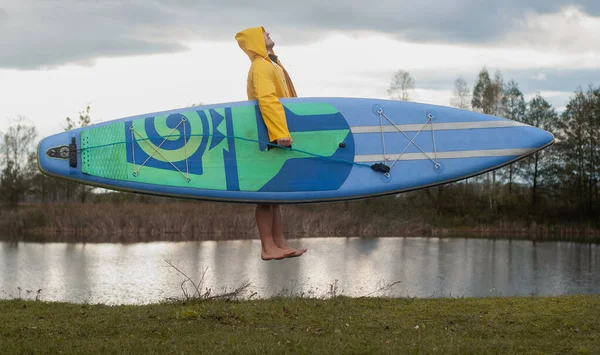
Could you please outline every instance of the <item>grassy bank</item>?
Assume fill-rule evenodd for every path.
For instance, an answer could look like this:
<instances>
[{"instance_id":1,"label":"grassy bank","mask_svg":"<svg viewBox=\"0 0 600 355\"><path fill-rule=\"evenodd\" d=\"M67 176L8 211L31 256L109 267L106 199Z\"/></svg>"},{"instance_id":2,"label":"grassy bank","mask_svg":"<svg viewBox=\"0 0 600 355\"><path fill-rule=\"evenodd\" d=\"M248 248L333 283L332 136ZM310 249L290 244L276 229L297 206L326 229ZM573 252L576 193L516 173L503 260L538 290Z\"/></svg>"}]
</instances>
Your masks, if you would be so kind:
<instances>
[{"instance_id":1,"label":"grassy bank","mask_svg":"<svg viewBox=\"0 0 600 355\"><path fill-rule=\"evenodd\" d=\"M46 203L24 204L17 209L0 209L0 234L49 242L112 242L167 241L250 239L257 238L253 205L230 204L169 200L160 200L149 202ZM600 229L588 222L554 223L550 221L543 223L528 219L519 219L481 214L461 216L404 206L391 198L356 202L307 205L287 205L282 207L285 221L285 234L289 237L333 236L368 237L403 236L481 237L547 240L567 240L583 242L600 242Z\"/></svg>"},{"instance_id":2,"label":"grassy bank","mask_svg":"<svg viewBox=\"0 0 600 355\"><path fill-rule=\"evenodd\" d=\"M600 295L583 296L462 299L397 299L336 297L329 299L279 298L264 300L226 301L222 300L167 303L141 306L82 305L14 300L0 302L0 354L80 353L91 354L119 353L128 354L158 354L225 353L232 354L307 353L346 354L353 353L488 354L600 354L600 343L596 340L600 331Z\"/></svg>"}]
</instances>

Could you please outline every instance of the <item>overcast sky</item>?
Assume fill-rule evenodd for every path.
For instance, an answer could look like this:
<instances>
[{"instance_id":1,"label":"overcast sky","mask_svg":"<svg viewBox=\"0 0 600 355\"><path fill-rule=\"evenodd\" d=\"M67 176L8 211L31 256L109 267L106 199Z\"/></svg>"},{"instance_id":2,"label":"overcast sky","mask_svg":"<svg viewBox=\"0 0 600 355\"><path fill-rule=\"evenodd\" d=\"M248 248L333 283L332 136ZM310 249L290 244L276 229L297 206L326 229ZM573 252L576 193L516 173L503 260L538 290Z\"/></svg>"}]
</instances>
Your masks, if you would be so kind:
<instances>
[{"instance_id":1,"label":"overcast sky","mask_svg":"<svg viewBox=\"0 0 600 355\"><path fill-rule=\"evenodd\" d=\"M73 117L89 103L92 107L92 123L196 104L246 100L245 84L249 61L234 40L235 32L247 27L265 26L276 43L275 50L290 73L300 96L340 96L386 98L392 74L399 69L409 70L416 83L414 101L449 105L454 79L462 75L472 87L479 71L485 66L492 75L498 69L506 80L515 79L528 99L538 91L560 111L578 85L600 85L600 1L511 0L482 2L477 0L438 1L428 0L417 1L309 0L292 2L265 0L246 1L148 0L0 0L0 119L6 120L22 114L37 126L40 138L63 130L65 116Z\"/></svg>"}]
</instances>

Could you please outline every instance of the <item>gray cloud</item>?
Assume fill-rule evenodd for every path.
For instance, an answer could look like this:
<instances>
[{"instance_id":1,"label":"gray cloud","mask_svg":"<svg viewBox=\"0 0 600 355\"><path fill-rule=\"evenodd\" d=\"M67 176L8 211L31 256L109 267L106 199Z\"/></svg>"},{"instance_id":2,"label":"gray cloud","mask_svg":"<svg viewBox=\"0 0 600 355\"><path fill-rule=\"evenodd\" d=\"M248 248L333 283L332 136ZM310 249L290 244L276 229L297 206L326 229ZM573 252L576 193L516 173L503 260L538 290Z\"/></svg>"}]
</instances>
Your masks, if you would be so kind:
<instances>
[{"instance_id":1,"label":"gray cloud","mask_svg":"<svg viewBox=\"0 0 600 355\"><path fill-rule=\"evenodd\" d=\"M98 57L104 57L178 51L185 48L173 38L164 39L159 36L153 36L151 31L144 30L145 26L152 28L152 24L161 24L162 18L160 11L151 6L140 6L135 4L115 5L98 5L92 2L72 1L37 1L34 7L30 0L19 7L6 10L6 19L0 35L0 45L3 49L0 53L0 66L12 68L32 69L57 65L73 62L89 62Z\"/></svg>"},{"instance_id":2,"label":"gray cloud","mask_svg":"<svg viewBox=\"0 0 600 355\"><path fill-rule=\"evenodd\" d=\"M574 92L578 86L586 88L588 84L600 84L598 80L600 77L600 70L586 69L546 69L542 70L515 70L507 71L503 74L505 81L512 79L518 82L522 92L551 91L565 91ZM535 78L538 74L542 74L544 78L540 80Z\"/></svg>"},{"instance_id":3,"label":"gray cloud","mask_svg":"<svg viewBox=\"0 0 600 355\"><path fill-rule=\"evenodd\" d=\"M185 42L193 39L233 40L234 34L242 28L262 25L277 32L274 37L285 43L296 43L318 39L326 31L376 31L412 41L446 43L492 43L519 26L527 12L551 13L568 4L561 0L506 0L499 6L482 5L476 0L458 0L442 6L436 0L410 1L391 1L377 5L360 0L329 1L313 0L285 4L268 0L243 1L237 0L205 1L183 0L140 0L101 2L81 0L21 0L0 10L0 67L27 69L35 69L76 62L89 63L98 57L121 56L182 51L186 49ZM577 6L590 15L600 15L600 2L588 0L572 0L569 4Z\"/></svg>"}]
</instances>

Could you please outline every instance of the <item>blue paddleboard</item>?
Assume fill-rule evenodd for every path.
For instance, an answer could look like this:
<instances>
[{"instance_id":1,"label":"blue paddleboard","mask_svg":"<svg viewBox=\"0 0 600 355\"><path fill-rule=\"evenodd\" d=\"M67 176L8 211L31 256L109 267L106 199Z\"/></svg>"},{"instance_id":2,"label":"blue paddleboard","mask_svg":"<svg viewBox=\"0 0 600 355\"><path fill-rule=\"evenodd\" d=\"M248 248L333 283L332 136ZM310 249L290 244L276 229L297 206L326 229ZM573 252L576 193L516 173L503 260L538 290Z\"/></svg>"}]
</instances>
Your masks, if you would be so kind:
<instances>
[{"instance_id":1,"label":"blue paddleboard","mask_svg":"<svg viewBox=\"0 0 600 355\"><path fill-rule=\"evenodd\" d=\"M116 190L215 201L257 203L304 203L348 200L398 193L453 182L493 170L535 153L555 142L553 135L541 129L507 119L449 107L400 101L352 98L281 98L294 144L291 149L269 146L268 134L256 101L246 101L193 107L122 118L52 135L42 140L38 146L39 168L45 174L86 184Z\"/></svg>"}]
</instances>

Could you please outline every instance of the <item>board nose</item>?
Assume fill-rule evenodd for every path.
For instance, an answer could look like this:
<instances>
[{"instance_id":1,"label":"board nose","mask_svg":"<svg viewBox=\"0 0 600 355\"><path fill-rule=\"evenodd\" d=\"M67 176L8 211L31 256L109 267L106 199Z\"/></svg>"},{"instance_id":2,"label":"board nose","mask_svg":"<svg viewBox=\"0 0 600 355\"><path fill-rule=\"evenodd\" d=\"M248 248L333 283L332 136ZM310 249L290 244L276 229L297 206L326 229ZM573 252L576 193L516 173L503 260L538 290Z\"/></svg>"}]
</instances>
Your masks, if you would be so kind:
<instances>
[{"instance_id":1,"label":"board nose","mask_svg":"<svg viewBox=\"0 0 600 355\"><path fill-rule=\"evenodd\" d=\"M533 138L537 147L541 147L540 148L548 146L554 143L555 139L554 135L550 132L540 128L536 128L534 132Z\"/></svg>"},{"instance_id":2,"label":"board nose","mask_svg":"<svg viewBox=\"0 0 600 355\"><path fill-rule=\"evenodd\" d=\"M57 134L59 135L50 136L43 139L38 143L37 152L38 168L42 173L51 174L58 174L63 173L69 169L69 164L73 154L66 134Z\"/></svg>"},{"instance_id":3,"label":"board nose","mask_svg":"<svg viewBox=\"0 0 600 355\"><path fill-rule=\"evenodd\" d=\"M51 149L48 143L49 138L43 138L38 144L37 151L37 155L38 167L41 172L48 172L48 154L54 155L59 150L51 150Z\"/></svg>"}]
</instances>

